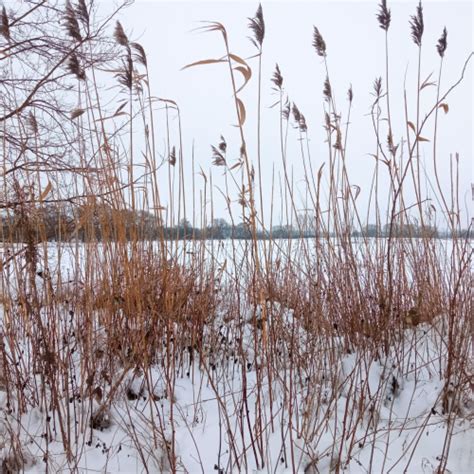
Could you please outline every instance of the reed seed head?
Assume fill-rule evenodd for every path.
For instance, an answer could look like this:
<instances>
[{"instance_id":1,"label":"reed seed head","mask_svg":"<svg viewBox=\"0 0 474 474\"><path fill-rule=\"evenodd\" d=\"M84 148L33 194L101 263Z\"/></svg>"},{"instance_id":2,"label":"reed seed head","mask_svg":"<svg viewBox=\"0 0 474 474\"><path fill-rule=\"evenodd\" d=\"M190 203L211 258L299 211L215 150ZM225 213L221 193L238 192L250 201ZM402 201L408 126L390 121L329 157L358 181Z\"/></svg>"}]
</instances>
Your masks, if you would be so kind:
<instances>
[{"instance_id":1,"label":"reed seed head","mask_svg":"<svg viewBox=\"0 0 474 474\"><path fill-rule=\"evenodd\" d=\"M219 148L212 145L211 144L213 163L213 165L218 166L224 166L226 165L226 161L222 151L220 150L220 146L219 144Z\"/></svg>"},{"instance_id":2,"label":"reed seed head","mask_svg":"<svg viewBox=\"0 0 474 474\"><path fill-rule=\"evenodd\" d=\"M220 151L223 153L226 153L227 148L227 144L224 137L221 134L220 138L220 142L218 146Z\"/></svg>"},{"instance_id":3,"label":"reed seed head","mask_svg":"<svg viewBox=\"0 0 474 474\"><path fill-rule=\"evenodd\" d=\"M296 104L294 103L293 102L292 110L293 116L296 123L296 125L301 132L306 132L307 130L307 125L305 117L300 111ZM289 114L289 103L288 105L288 116Z\"/></svg>"},{"instance_id":4,"label":"reed seed head","mask_svg":"<svg viewBox=\"0 0 474 474\"><path fill-rule=\"evenodd\" d=\"M348 93L347 94L349 102L352 103L353 99L353 91L352 86L351 84L348 90Z\"/></svg>"},{"instance_id":5,"label":"reed seed head","mask_svg":"<svg viewBox=\"0 0 474 474\"><path fill-rule=\"evenodd\" d=\"M85 72L82 67L76 53L72 53L69 58L68 62L67 63L67 67L68 71L77 77L77 79L81 80L85 80L86 78Z\"/></svg>"},{"instance_id":6,"label":"reed seed head","mask_svg":"<svg viewBox=\"0 0 474 474\"><path fill-rule=\"evenodd\" d=\"M287 97L285 105L282 109L282 116L284 120L289 120L291 106Z\"/></svg>"},{"instance_id":7,"label":"reed seed head","mask_svg":"<svg viewBox=\"0 0 474 474\"><path fill-rule=\"evenodd\" d=\"M130 49L128 53L123 63L122 69L115 75L119 83L124 86L131 91L133 84L133 62Z\"/></svg>"},{"instance_id":8,"label":"reed seed head","mask_svg":"<svg viewBox=\"0 0 474 474\"><path fill-rule=\"evenodd\" d=\"M318 55L322 57L326 57L326 44L321 34L316 26L314 26L313 37L313 45Z\"/></svg>"},{"instance_id":9,"label":"reed seed head","mask_svg":"<svg viewBox=\"0 0 474 474\"><path fill-rule=\"evenodd\" d=\"M438 52L440 56L440 57L444 57L444 54L447 48L447 30L445 26L444 28L441 37L440 37L436 46Z\"/></svg>"},{"instance_id":10,"label":"reed seed head","mask_svg":"<svg viewBox=\"0 0 474 474\"><path fill-rule=\"evenodd\" d=\"M28 116L28 123L30 127L34 134L37 134L38 132L38 124L36 119L31 110Z\"/></svg>"},{"instance_id":11,"label":"reed seed head","mask_svg":"<svg viewBox=\"0 0 474 474\"><path fill-rule=\"evenodd\" d=\"M332 92L330 82L328 77L326 77L324 84L323 91L323 95L326 101L329 101L332 97Z\"/></svg>"},{"instance_id":12,"label":"reed seed head","mask_svg":"<svg viewBox=\"0 0 474 474\"><path fill-rule=\"evenodd\" d=\"M397 153L398 147L400 145L395 145L393 139L393 135L391 130L389 130L387 137L387 147L392 156L395 157L396 153Z\"/></svg>"},{"instance_id":13,"label":"reed seed head","mask_svg":"<svg viewBox=\"0 0 474 474\"><path fill-rule=\"evenodd\" d=\"M120 21L116 21L116 26L114 32L114 37L116 41L116 42L122 46L127 46L129 45L129 41L127 35L126 35L122 25L121 25Z\"/></svg>"},{"instance_id":14,"label":"reed seed head","mask_svg":"<svg viewBox=\"0 0 474 474\"><path fill-rule=\"evenodd\" d=\"M72 111L71 111L70 115L70 119L73 120L79 117L84 114L85 110L81 108L77 108Z\"/></svg>"},{"instance_id":15,"label":"reed seed head","mask_svg":"<svg viewBox=\"0 0 474 474\"><path fill-rule=\"evenodd\" d=\"M138 63L143 65L146 69L147 65L147 59L145 51L143 47L138 43L134 42L130 44L131 47L134 51L133 59Z\"/></svg>"},{"instance_id":16,"label":"reed seed head","mask_svg":"<svg viewBox=\"0 0 474 474\"><path fill-rule=\"evenodd\" d=\"M259 49L263 48L262 47L265 34L265 24L263 14L263 9L260 3L254 18L249 18L249 28L253 31L254 38L250 38L253 44Z\"/></svg>"},{"instance_id":17,"label":"reed seed head","mask_svg":"<svg viewBox=\"0 0 474 474\"><path fill-rule=\"evenodd\" d=\"M279 67L277 63L275 69L273 76L271 80L275 85L277 89L281 91L283 82L283 78Z\"/></svg>"},{"instance_id":18,"label":"reed seed head","mask_svg":"<svg viewBox=\"0 0 474 474\"><path fill-rule=\"evenodd\" d=\"M176 162L176 151L175 146L173 146L169 155L169 162L171 166L175 166Z\"/></svg>"},{"instance_id":19,"label":"reed seed head","mask_svg":"<svg viewBox=\"0 0 474 474\"><path fill-rule=\"evenodd\" d=\"M2 35L8 42L11 39L10 34L9 21L5 6L3 6L2 9L1 19L0 26L0 35Z\"/></svg>"},{"instance_id":20,"label":"reed seed head","mask_svg":"<svg viewBox=\"0 0 474 474\"><path fill-rule=\"evenodd\" d=\"M301 114L296 104L294 103L293 102L292 110L293 116L296 123L299 124L301 118Z\"/></svg>"},{"instance_id":21,"label":"reed seed head","mask_svg":"<svg viewBox=\"0 0 474 474\"><path fill-rule=\"evenodd\" d=\"M298 124L300 132L306 132L307 130L307 125L305 117L301 112L300 117L300 119Z\"/></svg>"},{"instance_id":22,"label":"reed seed head","mask_svg":"<svg viewBox=\"0 0 474 474\"><path fill-rule=\"evenodd\" d=\"M78 42L82 42L82 36L81 36L79 24L76 15L76 10L74 9L69 1L67 1L65 7L65 13L64 17L65 23L65 27L68 33L71 38Z\"/></svg>"},{"instance_id":23,"label":"reed seed head","mask_svg":"<svg viewBox=\"0 0 474 474\"><path fill-rule=\"evenodd\" d=\"M379 11L376 16L379 23L380 29L381 27L384 31L388 31L390 25L391 19L391 13L390 9L387 8L387 4L386 0L382 0L380 4L379 5Z\"/></svg>"},{"instance_id":24,"label":"reed seed head","mask_svg":"<svg viewBox=\"0 0 474 474\"><path fill-rule=\"evenodd\" d=\"M326 111L325 114L325 127L328 132L331 128L331 121L330 116Z\"/></svg>"},{"instance_id":25,"label":"reed seed head","mask_svg":"<svg viewBox=\"0 0 474 474\"><path fill-rule=\"evenodd\" d=\"M411 31L412 38L417 46L421 47L422 38L424 30L423 10L421 0L420 0L416 10L416 14L412 16L410 21Z\"/></svg>"},{"instance_id":26,"label":"reed seed head","mask_svg":"<svg viewBox=\"0 0 474 474\"><path fill-rule=\"evenodd\" d=\"M380 98L382 94L382 79L383 78L379 77L375 79L373 85L374 93L377 98Z\"/></svg>"},{"instance_id":27,"label":"reed seed head","mask_svg":"<svg viewBox=\"0 0 474 474\"><path fill-rule=\"evenodd\" d=\"M342 150L342 134L340 128L338 127L336 131L336 140L334 145L332 146L337 150Z\"/></svg>"},{"instance_id":28,"label":"reed seed head","mask_svg":"<svg viewBox=\"0 0 474 474\"><path fill-rule=\"evenodd\" d=\"M78 0L78 3L75 10L77 15L79 19L83 24L86 29L88 29L89 25L90 18L88 9L85 0Z\"/></svg>"}]
</instances>

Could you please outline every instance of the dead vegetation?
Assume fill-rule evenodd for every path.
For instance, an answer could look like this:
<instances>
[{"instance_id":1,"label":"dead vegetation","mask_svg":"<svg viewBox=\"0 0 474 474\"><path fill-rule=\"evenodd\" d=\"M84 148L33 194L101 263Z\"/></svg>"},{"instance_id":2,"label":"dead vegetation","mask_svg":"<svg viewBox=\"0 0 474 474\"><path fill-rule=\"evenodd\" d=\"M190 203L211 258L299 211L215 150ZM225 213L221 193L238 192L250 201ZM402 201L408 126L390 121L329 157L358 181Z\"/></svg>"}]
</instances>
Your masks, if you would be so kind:
<instances>
[{"instance_id":1,"label":"dead vegetation","mask_svg":"<svg viewBox=\"0 0 474 474\"><path fill-rule=\"evenodd\" d=\"M444 384L435 403L427 410L446 421L446 441L436 470L445 473L453 428L459 418L472 418L472 304L471 247L468 239L461 236L460 199L456 176L459 157L452 159L453 189L443 190L439 182L436 152L437 126L432 137L425 137L425 124L449 110L446 100L461 83L472 56L468 57L458 83L444 89L441 84L443 57L448 53L446 28L436 45L440 60L437 100L427 112L414 103L415 118L407 116L405 144L393 142L388 76L375 80L372 113L375 148L370 210L357 208L357 186L352 184L345 164L352 151L346 147L353 91L349 89L346 113L337 107L328 67L330 48L316 26L312 42L326 78L320 85L328 147L325 167L317 168L308 153L301 156L316 238L285 242L272 237L259 241L256 235L273 216L264 216L260 139L256 150L248 148L244 123L254 104L245 104L241 92L256 76L258 83L258 136L260 132L260 90L265 24L262 7L250 21L253 45L257 48L257 68L230 49L227 29L219 22L206 23L202 31L219 35L226 52L225 57L197 61L186 68L217 63L229 70L229 93L233 95L239 142L237 163L228 162L224 138L213 150L214 165L226 172L225 200L240 202L240 217L251 238L243 243L230 238L223 244L194 239L140 239L140 221L126 222L124 211L148 211L164 226L186 217L183 175L189 171L181 147L170 142L170 130L156 130L157 114L180 119L179 108L173 101L161 99L159 111L152 95L145 49L129 40L125 28L111 17L98 21L93 2L82 0L71 2L42 2L3 8L1 26L0 138L2 149L0 208L12 222L21 222L21 238L2 231L1 261L0 382L2 421L0 437L2 472L22 471L28 459L21 444L30 435L23 416L37 412L42 433L35 433L36 461L50 467L53 442L60 443L70 469L77 471L84 435L91 446L95 434L123 424L145 468L153 451L156 470L183 470L175 436L181 409L175 394L178 379L190 378L212 389L218 404L228 461L215 465L218 472L268 467L270 436L280 436L279 464L294 471L323 472L326 458L331 472L341 472L357 451L376 437L383 418L379 413L401 395L404 381L438 377ZM293 182L287 164L287 140L296 139L310 148L306 118L283 89L284 74L277 65L273 79L278 95L282 168L287 212L301 229ZM421 184L420 149L429 139L442 213L453 239L443 244L428 232L423 238L398 237L416 221L428 229L432 222ZM61 232L81 234L81 241L49 245L43 211L66 204L77 211ZM351 228L363 229L369 210L390 230L387 238L352 237ZM205 227L212 217L212 177L203 173L202 210L195 218ZM319 449L320 443L344 392L343 422L335 427L332 448ZM423 11L420 3L410 23L413 41L420 52L423 39ZM385 34L387 65L389 61L390 10L383 0L376 18ZM242 382L231 407L223 401L220 383ZM141 419L148 437L136 431L134 407L143 400L148 410ZM382 374L375 392L358 380L367 380L372 366ZM163 203L156 173L167 173L169 203ZM168 159L161 164L157 144L164 134ZM408 206L405 188L414 187L417 203ZM110 99L105 89L112 79L120 91ZM118 419L114 407L125 400L125 419ZM383 172L390 178L388 194L379 187ZM420 69L416 86L418 98L423 88ZM346 367L348 355L356 359L353 370ZM200 394L195 401L195 421L202 401ZM250 372L255 379L251 392L246 385ZM229 418L238 410L237 431ZM296 135L287 136L289 123L294 123ZM219 245L226 245L226 258L220 257ZM435 348L424 344L428 335ZM180 127L172 132L182 140Z\"/></svg>"}]
</instances>

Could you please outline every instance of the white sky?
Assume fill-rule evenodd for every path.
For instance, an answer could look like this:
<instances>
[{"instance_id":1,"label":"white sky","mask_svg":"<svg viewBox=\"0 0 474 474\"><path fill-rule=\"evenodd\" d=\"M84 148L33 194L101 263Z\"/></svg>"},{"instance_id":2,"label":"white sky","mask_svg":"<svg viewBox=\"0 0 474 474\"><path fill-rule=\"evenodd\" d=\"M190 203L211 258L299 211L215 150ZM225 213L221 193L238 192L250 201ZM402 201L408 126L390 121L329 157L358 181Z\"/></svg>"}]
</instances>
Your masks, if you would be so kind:
<instances>
[{"instance_id":1,"label":"white sky","mask_svg":"<svg viewBox=\"0 0 474 474\"><path fill-rule=\"evenodd\" d=\"M384 32L379 28L375 15L378 9L376 1L327 2L319 1L263 1L266 30L264 45L262 90L262 156L267 210L270 202L272 166L277 174L281 169L278 110L268 108L276 100L270 81L277 61L283 74L285 90L307 118L313 166L316 170L327 158L324 140L322 87L325 77L324 66L312 47L313 24L319 28L326 42L331 83L338 107L345 117L347 110L346 92L350 83L354 89L354 99L348 143L347 161L352 182L363 188L359 201L364 209L375 160L369 154L375 151L375 139L368 114L373 99L371 95L374 78L384 74ZM191 150L193 139L195 143L196 169L212 170L214 186L223 186L222 168L211 167L211 144L217 145L221 133L228 142L228 157L231 165L239 153L239 143L230 84L226 66L221 64L181 70L184 65L202 59L223 57L225 48L219 33L200 33L192 30L200 26L202 20L220 21L228 29L231 51L246 59L257 52L249 40L248 18L254 15L259 2L144 1L140 0L122 12L120 19L129 36L143 45L148 55L152 80L152 93L156 96L175 100L180 105L184 135L183 147L187 188L192 189ZM424 1L425 30L423 40L422 79L432 72L436 81L438 75L439 57L434 47L445 25L448 31L448 46L445 58L442 86L442 92L458 79L466 58L473 49L473 7L471 2L443 1ZM470 183L474 181L472 166L473 138L473 59L463 82L447 99L450 110L447 115L439 114L438 156L443 184L449 187L449 154L458 152L460 156L460 174L461 199L470 206ZM410 99L416 91L417 48L411 40L409 24L410 15L414 14L417 1L389 2L393 17L388 37L390 42L391 93L394 135L397 142L406 131L403 110L403 84L405 73L409 100L409 119L415 123L415 101ZM249 61L254 73L251 81L240 96L246 105L248 118L245 126L250 158L255 160L257 63L255 59ZM301 179L302 170L297 133L293 130L289 135L288 164L293 167L296 184ZM422 92L422 104L427 110L435 100L436 87L429 87ZM226 217L225 204L219 193L214 192L215 215ZM422 147L427 169L431 169L432 144L428 143ZM164 151L163 114L159 118L160 152ZM430 126L422 135L433 138ZM275 207L276 221L280 213L277 201ZM234 189L231 197L236 201L238 192ZM192 194L188 191L188 214ZM196 183L200 187L203 180L197 176ZM163 169L163 186L167 180Z\"/></svg>"}]
</instances>

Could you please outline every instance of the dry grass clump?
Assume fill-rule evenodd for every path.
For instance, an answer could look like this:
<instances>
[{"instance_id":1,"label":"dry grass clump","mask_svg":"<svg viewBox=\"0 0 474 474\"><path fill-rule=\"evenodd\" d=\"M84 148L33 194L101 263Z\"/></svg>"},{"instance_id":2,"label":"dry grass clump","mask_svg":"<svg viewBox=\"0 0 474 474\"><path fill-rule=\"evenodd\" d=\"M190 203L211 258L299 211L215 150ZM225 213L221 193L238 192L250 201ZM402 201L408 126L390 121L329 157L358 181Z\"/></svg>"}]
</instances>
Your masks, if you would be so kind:
<instances>
[{"instance_id":1,"label":"dry grass clump","mask_svg":"<svg viewBox=\"0 0 474 474\"><path fill-rule=\"evenodd\" d=\"M186 267L175 261L163 261L151 248L142 253L128 254L128 249L124 248L124 254L118 256L104 268L99 268L90 288L85 288L82 301L76 306L79 312L89 311L94 313L100 327L104 328L106 336L103 342L116 358L134 362L146 367L156 362L163 349L171 345L176 352L180 348L191 346L199 350L205 325L214 319L218 301L214 280L198 269Z\"/></svg>"}]
</instances>

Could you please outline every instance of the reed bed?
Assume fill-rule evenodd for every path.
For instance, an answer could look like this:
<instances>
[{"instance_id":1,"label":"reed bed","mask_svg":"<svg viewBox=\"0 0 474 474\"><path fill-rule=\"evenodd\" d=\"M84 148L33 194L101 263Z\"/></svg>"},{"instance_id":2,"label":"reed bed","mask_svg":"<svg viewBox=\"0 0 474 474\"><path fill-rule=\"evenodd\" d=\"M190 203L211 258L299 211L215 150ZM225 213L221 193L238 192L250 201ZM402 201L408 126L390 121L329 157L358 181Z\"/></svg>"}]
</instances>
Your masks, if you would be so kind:
<instances>
[{"instance_id":1,"label":"reed bed","mask_svg":"<svg viewBox=\"0 0 474 474\"><path fill-rule=\"evenodd\" d=\"M251 62L232 51L225 24L206 22L201 30L221 41L226 54L220 58L197 60L186 69L214 64L227 68L239 139L239 160L230 162L224 136L211 147L213 166L225 174L226 187L218 198L209 173L193 180L193 210L186 208L185 172L197 176L193 157L184 156L179 104L153 96L145 48L128 37L127 29L117 19L122 7L104 18L92 1L20 3L2 10L0 28L0 131L2 155L0 281L0 457L2 472L214 472L455 472L459 456L472 438L473 408L472 323L472 248L461 215L458 178L459 155L451 158L451 189L443 189L438 174L438 115L447 113L449 96L462 90L465 71L471 66L472 52L454 85L442 84L443 58L449 52L446 28L442 31L434 51L439 57L439 79L423 81L421 64L424 27L422 3L417 4L410 20L412 40L419 53L416 103L404 103L416 119L404 118L405 141L398 143L393 135L389 79L391 11L385 0L380 3L376 17L386 49L386 71L374 81L372 115L374 147L369 209L361 209L346 165L352 151L346 146L354 91L348 89L344 112L336 104L329 66L331 59L320 25L313 30L313 47L325 77L319 92L323 104L327 151L324 166L317 167L311 157L306 118L286 94L283 71L276 65L271 84L278 98L281 181L266 189L261 163L265 153L261 138L261 89L269 84L262 76L266 26L261 5L248 21L256 56ZM301 146L310 223L298 214L297 191L287 163L289 127L295 126ZM285 196L284 211L298 238L276 238L273 211L265 215L264 197L279 191ZM422 147L434 162L438 223L426 198L420 156ZM225 240L213 239L215 199L227 201L232 230ZM420 110L420 96L428 83L437 89L436 100L428 110ZM248 147L246 117L257 110L256 148ZM241 92L251 80L258 83L257 103L245 103ZM440 222L448 229L450 239L440 240L432 230ZM367 236L367 215L376 216L375 235ZM234 232L240 223L248 238L241 240ZM432 137L424 131L434 123ZM165 175L167 190L158 184Z\"/></svg>"}]
</instances>

